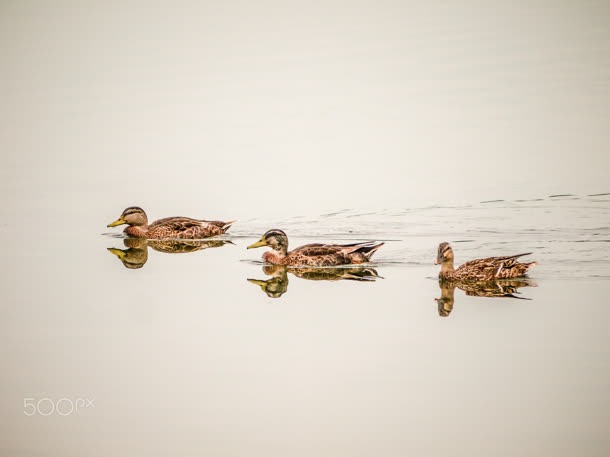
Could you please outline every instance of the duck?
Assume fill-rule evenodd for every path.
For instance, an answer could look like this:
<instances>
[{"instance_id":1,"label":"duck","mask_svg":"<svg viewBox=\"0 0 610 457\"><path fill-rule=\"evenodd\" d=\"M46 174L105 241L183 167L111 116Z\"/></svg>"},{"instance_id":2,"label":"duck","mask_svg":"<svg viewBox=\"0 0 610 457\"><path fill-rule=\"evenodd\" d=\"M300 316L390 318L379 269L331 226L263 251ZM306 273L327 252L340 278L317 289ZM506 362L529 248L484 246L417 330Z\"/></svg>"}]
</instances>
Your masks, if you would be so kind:
<instances>
[{"instance_id":1,"label":"duck","mask_svg":"<svg viewBox=\"0 0 610 457\"><path fill-rule=\"evenodd\" d=\"M226 222L201 220L184 217L171 217L158 220L149 225L147 216L145 212L142 208L136 206L132 206L125 209L119 218L115 221L109 224L108 227L113 227L128 224L123 233L135 238L154 239L199 239L224 234L235 221Z\"/></svg>"},{"instance_id":2,"label":"duck","mask_svg":"<svg viewBox=\"0 0 610 457\"><path fill-rule=\"evenodd\" d=\"M288 237L284 231L277 229L273 229L266 232L259 241L247 247L249 249L267 246L273 250L263 253L262 259L270 264L290 266L315 266L320 267L368 263L373 254L385 243L366 242L342 245L326 244L308 244L288 251Z\"/></svg>"},{"instance_id":3,"label":"duck","mask_svg":"<svg viewBox=\"0 0 610 457\"><path fill-rule=\"evenodd\" d=\"M537 262L520 263L516 260L523 256L529 255L532 253L526 253L509 256L497 257L492 257L474 260L467 262L454 270L454 256L453 251L449 243L444 242L439 245L438 249L437 258L434 263L442 265L439 277L441 279L453 280L484 281L499 279L507 279L525 276L526 272L538 264Z\"/></svg>"}]
</instances>

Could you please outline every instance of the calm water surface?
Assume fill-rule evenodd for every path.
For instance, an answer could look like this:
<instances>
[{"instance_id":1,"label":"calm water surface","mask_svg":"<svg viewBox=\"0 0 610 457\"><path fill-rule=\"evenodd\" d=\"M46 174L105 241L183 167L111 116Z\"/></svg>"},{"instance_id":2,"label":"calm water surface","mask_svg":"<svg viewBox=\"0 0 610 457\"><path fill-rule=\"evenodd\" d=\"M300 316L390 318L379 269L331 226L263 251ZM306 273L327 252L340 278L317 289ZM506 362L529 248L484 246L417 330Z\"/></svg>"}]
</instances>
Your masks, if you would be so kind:
<instances>
[{"instance_id":1,"label":"calm water surface","mask_svg":"<svg viewBox=\"0 0 610 457\"><path fill-rule=\"evenodd\" d=\"M86 216L84 230L66 230L59 225L43 235L8 222L0 233L3 284L1 316L3 382L0 396L3 455L334 455L606 455L609 450L610 315L606 309L610 292L610 194L556 196L530 200L482 202L462 207L397 208L365 213L350 209L317 216L306 215L283 220L246 220L236 223L230 235L212 242L194 243L178 248L174 245L136 242L104 227L116 214ZM285 229L293 246L322 241L386 240L367 271L329 271L326 277L306 271L278 271L261 264L262 251L244 249L272 226ZM458 263L477 257L527 252L540 263L526 284L506 284L482 297L460 289L442 291L436 279L439 270L433 263L439 241L452 242ZM24 415L24 399L92 399L96 405L68 415ZM48 413L49 401L40 405Z\"/></svg>"},{"instance_id":2,"label":"calm water surface","mask_svg":"<svg viewBox=\"0 0 610 457\"><path fill-rule=\"evenodd\" d=\"M0 457L112 456L319 457L610 456L610 267L610 154L610 1L553 1L247 2L184 1L179 3L0 1L0 200ZM285 229L293 247L310 242L380 240L386 243L367 268L318 271L273 269L260 262L264 249L245 250L269 228ZM200 244L138 243L105 226L130 205L143 206L152 221L169 215L238 220L226 237ZM505 282L479 287L440 287L434 262L439 242L452 242L458 264L474 258L530 252L538 264L527 282Z\"/></svg>"}]
</instances>

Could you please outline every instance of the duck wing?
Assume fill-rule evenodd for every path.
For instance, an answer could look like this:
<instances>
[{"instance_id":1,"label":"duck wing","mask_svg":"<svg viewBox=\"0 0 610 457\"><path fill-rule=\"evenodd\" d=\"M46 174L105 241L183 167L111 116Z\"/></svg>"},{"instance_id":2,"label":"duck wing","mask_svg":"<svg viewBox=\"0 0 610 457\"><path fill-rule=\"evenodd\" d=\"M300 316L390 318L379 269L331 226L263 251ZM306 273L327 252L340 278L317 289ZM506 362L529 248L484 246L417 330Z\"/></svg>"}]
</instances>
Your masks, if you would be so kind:
<instances>
[{"instance_id":1,"label":"duck wing","mask_svg":"<svg viewBox=\"0 0 610 457\"><path fill-rule=\"evenodd\" d=\"M342 265L350 263L348 255L343 251L341 246L337 245L314 244L310 244L296 248L288 253L289 265L329 266Z\"/></svg>"},{"instance_id":2,"label":"duck wing","mask_svg":"<svg viewBox=\"0 0 610 457\"><path fill-rule=\"evenodd\" d=\"M464 279L487 280L498 278L512 277L522 275L527 269L521 272L523 264L519 263L516 259L523 256L531 254L532 253L525 253L510 256L492 257L481 259L473 260L465 263L456 270L459 276ZM514 272L510 271L515 267L519 267Z\"/></svg>"},{"instance_id":3,"label":"duck wing","mask_svg":"<svg viewBox=\"0 0 610 457\"><path fill-rule=\"evenodd\" d=\"M292 251L291 250L291 254L297 254L311 257L320 256L333 255L337 254L341 252L341 246L337 245L315 244L309 244L297 248Z\"/></svg>"},{"instance_id":4,"label":"duck wing","mask_svg":"<svg viewBox=\"0 0 610 457\"><path fill-rule=\"evenodd\" d=\"M383 243L379 244L375 244L375 242L366 242L362 243L357 243L341 245L321 244L311 244L299 247L288 253L290 260L289 264L294 265L327 266L333 266L368 262L370 257Z\"/></svg>"},{"instance_id":5,"label":"duck wing","mask_svg":"<svg viewBox=\"0 0 610 457\"><path fill-rule=\"evenodd\" d=\"M189 228L201 226L204 221L194 219L185 217L170 217L158 220L149 225L149 230L158 229L156 228L164 227L168 228L172 230L180 231L185 230Z\"/></svg>"},{"instance_id":6,"label":"duck wing","mask_svg":"<svg viewBox=\"0 0 610 457\"><path fill-rule=\"evenodd\" d=\"M292 253L298 253L307 256L316 256L335 255L339 254L344 255L348 255L358 251L367 251L377 246L375 242L363 242L361 243L357 243L341 245L321 244L310 244L299 247L290 252Z\"/></svg>"},{"instance_id":7,"label":"duck wing","mask_svg":"<svg viewBox=\"0 0 610 457\"><path fill-rule=\"evenodd\" d=\"M148 228L149 232L154 234L159 237L178 238L188 238L193 239L219 235L223 234L230 226L233 221L229 223L218 221L210 221L200 220L184 217L171 217L158 220L151 224Z\"/></svg>"}]
</instances>

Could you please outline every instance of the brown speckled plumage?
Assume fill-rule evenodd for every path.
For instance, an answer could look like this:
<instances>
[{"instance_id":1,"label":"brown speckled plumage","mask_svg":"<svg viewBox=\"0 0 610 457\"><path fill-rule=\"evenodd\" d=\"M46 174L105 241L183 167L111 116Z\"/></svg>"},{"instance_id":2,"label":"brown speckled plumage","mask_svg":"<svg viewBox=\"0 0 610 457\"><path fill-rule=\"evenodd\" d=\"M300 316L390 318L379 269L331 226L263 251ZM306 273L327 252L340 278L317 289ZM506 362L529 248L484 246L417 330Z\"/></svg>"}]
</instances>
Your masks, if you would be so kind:
<instances>
[{"instance_id":1,"label":"brown speckled plumage","mask_svg":"<svg viewBox=\"0 0 610 457\"><path fill-rule=\"evenodd\" d=\"M499 257L492 257L474 260L465 263L456 269L454 269L454 257L452 247L447 243L441 243L439 246L436 264L441 264L441 271L439 275L439 279L478 281L484 281L498 279L506 279L524 276L528 270L537 265L537 262L522 263L518 262L517 259L530 253Z\"/></svg>"},{"instance_id":2,"label":"brown speckled plumage","mask_svg":"<svg viewBox=\"0 0 610 457\"><path fill-rule=\"evenodd\" d=\"M264 253L263 258L266 262L277 265L294 266L315 266L319 267L358 264L369 262L371 257L384 243L365 242L345 245L311 244L296 248L288 252L288 238L282 230L273 229L265 233L259 242L255 243L247 248L266 246L272 247L272 251Z\"/></svg>"},{"instance_id":3,"label":"brown speckled plumage","mask_svg":"<svg viewBox=\"0 0 610 457\"><path fill-rule=\"evenodd\" d=\"M124 210L120 218L108 227L125 224L130 225L123 231L129 236L138 238L153 239L200 239L220 235L226 232L234 221L227 222L217 221L208 221L182 217L171 217L158 220L149 225L147 217L144 211L138 207L130 207Z\"/></svg>"}]
</instances>

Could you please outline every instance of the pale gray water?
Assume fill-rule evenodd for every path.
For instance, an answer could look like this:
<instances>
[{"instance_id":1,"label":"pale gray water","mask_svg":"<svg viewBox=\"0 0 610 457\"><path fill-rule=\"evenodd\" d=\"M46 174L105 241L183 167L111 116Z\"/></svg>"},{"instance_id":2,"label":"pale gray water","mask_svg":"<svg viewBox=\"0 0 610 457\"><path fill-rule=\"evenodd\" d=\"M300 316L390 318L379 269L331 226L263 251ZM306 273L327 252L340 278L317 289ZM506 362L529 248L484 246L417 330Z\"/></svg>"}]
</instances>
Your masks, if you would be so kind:
<instances>
[{"instance_id":1,"label":"pale gray water","mask_svg":"<svg viewBox=\"0 0 610 457\"><path fill-rule=\"evenodd\" d=\"M0 147L3 162L0 171L0 454L13 456L202 455L225 456L605 456L610 454L610 315L607 310L610 287L610 154L610 2L602 1L420 2L252 2L98 3L26 0L0 3ZM369 272L332 271L325 280L308 272L269 272L259 261L263 251L244 248L274 226L288 232L292 247L311 242L385 240ZM128 250L119 230L105 227L129 205L143 206L151 220L174 215L237 221L221 245L179 255L131 244L126 268L115 254ZM527 285L501 284L476 297L471 290L439 288L434 258L441 241L453 243L457 263L479 257L529 252L538 263Z\"/></svg>"},{"instance_id":2,"label":"pale gray water","mask_svg":"<svg viewBox=\"0 0 610 457\"><path fill-rule=\"evenodd\" d=\"M147 262L128 270L107 248L125 249L123 238L103 227L115 214L99 219L97 232L70 233L60 228L46 234L47 242L8 223L2 237L4 296L0 326L3 336L2 453L9 455L83 455L131 454L296 455L382 455L397 454L452 455L604 455L610 446L607 430L610 406L607 388L610 377L610 315L606 310L610 284L610 197L604 195L543 198L529 201L476 203L466 207L396 209L364 214L348 209L329 214L272 221L245 220L223 238L234 243L185 254L167 254L148 248ZM387 240L372 266L383 279L367 281L311 281L288 274L288 282L277 298L271 298L247 279L269 280L259 261L262 251L244 249L272 225L286 229L293 245L320 241ZM540 264L529 276L537 286L519 288L516 295L527 299L467 296L457 288L450 315L441 318L435 298L441 298L434 261L438 241L453 242L458 263L474 257L530 251ZM24 415L23 398L58 399L94 398L95 407L65 416ZM47 399L40 406L48 413Z\"/></svg>"}]
</instances>

